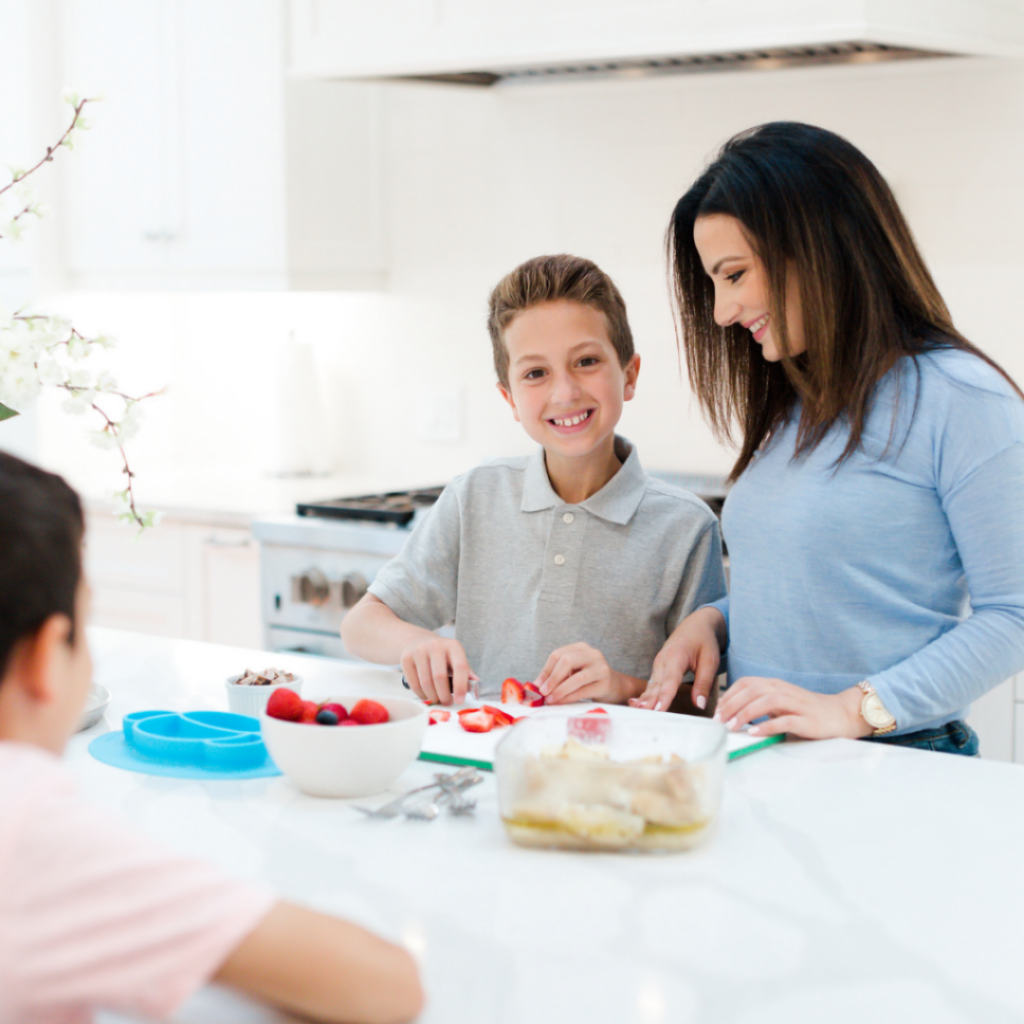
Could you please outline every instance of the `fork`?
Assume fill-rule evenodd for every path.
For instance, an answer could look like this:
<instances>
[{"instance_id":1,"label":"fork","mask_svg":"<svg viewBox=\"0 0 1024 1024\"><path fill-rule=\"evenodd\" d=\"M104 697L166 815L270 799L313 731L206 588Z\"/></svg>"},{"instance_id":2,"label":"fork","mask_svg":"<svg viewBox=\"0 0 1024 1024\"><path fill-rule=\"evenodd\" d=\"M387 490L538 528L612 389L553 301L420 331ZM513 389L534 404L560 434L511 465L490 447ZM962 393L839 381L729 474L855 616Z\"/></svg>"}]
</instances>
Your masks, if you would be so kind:
<instances>
[{"instance_id":1,"label":"fork","mask_svg":"<svg viewBox=\"0 0 1024 1024\"><path fill-rule=\"evenodd\" d=\"M440 813L442 806L447 806L452 815L467 815L475 809L476 804L475 800L469 800L461 793L461 787L452 787L445 783L440 783L442 792L425 804L405 808L404 813L407 818L415 820L434 820ZM481 780L475 779L466 785L472 785Z\"/></svg>"},{"instance_id":2,"label":"fork","mask_svg":"<svg viewBox=\"0 0 1024 1024\"><path fill-rule=\"evenodd\" d=\"M354 808L373 818L392 818L402 813L406 800L413 795L437 788L446 789L450 787L456 791L466 786L475 784L481 779L475 769L470 766L449 774L435 773L435 782L409 791L381 807L374 809L358 806Z\"/></svg>"}]
</instances>

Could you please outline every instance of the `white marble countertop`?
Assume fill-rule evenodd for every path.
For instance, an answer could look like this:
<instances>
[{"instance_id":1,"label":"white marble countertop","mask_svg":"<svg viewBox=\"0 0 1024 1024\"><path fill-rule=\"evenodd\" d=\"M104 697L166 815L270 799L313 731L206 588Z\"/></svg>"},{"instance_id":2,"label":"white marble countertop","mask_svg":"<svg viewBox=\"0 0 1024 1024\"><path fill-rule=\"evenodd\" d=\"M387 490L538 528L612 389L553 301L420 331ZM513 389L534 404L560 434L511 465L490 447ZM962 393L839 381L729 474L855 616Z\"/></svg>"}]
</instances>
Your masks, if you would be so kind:
<instances>
[{"instance_id":1,"label":"white marble countertop","mask_svg":"<svg viewBox=\"0 0 1024 1024\"><path fill-rule=\"evenodd\" d=\"M138 501L143 508L163 511L168 521L203 523L227 527L247 528L253 519L294 513L296 503L438 485L447 482L394 476L337 474L325 476L273 477L238 469L223 468L216 470L180 472L168 470L152 470L139 474L136 485ZM73 467L59 470L79 492L90 511L106 514L112 510L111 494L121 482L100 484L87 473L77 474Z\"/></svg>"},{"instance_id":2,"label":"white marble countertop","mask_svg":"<svg viewBox=\"0 0 1024 1024\"><path fill-rule=\"evenodd\" d=\"M506 838L498 817L493 777L477 788L476 818L442 817L432 822L365 820L345 802L304 797L282 777L236 782L202 782L139 775L107 766L87 755L88 742L131 710L227 708L222 679L246 667L263 668L268 661L303 672L308 696L398 688L398 677L384 669L95 629L90 632L98 680L114 694L103 723L72 739L67 764L87 796L116 808L139 827L185 853L212 859L233 874L269 882L287 898L354 919L406 944L420 958L428 999L423 1024L601 1024L843 1024L862 1021L1007 1022L1024 1019L1024 988L1019 981L1024 921L1024 769L1017 766L842 740L780 745L729 764L718 829L704 845L688 853L658 856L560 853L516 848ZM286 1019L211 986L189 1001L173 1019L183 1024ZM428 780L437 767L416 761L395 784L396 793Z\"/></svg>"}]
</instances>

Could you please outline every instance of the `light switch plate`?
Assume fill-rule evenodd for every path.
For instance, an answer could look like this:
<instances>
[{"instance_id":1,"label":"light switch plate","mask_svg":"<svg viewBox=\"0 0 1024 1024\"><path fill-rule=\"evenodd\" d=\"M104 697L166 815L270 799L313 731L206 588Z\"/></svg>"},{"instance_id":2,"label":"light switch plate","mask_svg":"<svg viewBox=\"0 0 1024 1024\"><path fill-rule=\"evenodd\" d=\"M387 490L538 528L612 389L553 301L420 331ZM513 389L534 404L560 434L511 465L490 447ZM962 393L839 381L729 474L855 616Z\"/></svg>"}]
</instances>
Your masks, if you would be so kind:
<instances>
[{"instance_id":1,"label":"light switch plate","mask_svg":"<svg viewBox=\"0 0 1024 1024\"><path fill-rule=\"evenodd\" d=\"M462 440L463 426L463 388L455 386L428 386L420 389L417 404L417 418L419 438L428 443L446 444L457 443Z\"/></svg>"}]
</instances>

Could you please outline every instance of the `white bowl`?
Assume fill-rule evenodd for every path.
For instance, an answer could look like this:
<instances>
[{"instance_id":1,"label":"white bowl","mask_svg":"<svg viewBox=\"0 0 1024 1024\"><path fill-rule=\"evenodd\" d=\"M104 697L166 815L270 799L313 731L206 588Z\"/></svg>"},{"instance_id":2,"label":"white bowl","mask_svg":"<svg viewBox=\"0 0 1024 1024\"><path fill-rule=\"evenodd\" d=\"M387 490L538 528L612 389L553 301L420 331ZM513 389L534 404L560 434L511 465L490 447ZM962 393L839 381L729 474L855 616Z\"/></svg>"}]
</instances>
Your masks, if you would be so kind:
<instances>
[{"instance_id":1,"label":"white bowl","mask_svg":"<svg viewBox=\"0 0 1024 1024\"><path fill-rule=\"evenodd\" d=\"M100 684L92 683L89 694L80 716L76 731L83 731L98 723L103 716L105 710L111 699L110 691Z\"/></svg>"},{"instance_id":2,"label":"white bowl","mask_svg":"<svg viewBox=\"0 0 1024 1024\"><path fill-rule=\"evenodd\" d=\"M280 688L288 688L301 695L302 677L296 675L292 681L266 685L238 685L237 680L243 677L239 674L228 678L225 683L228 697L228 704L231 712L256 718L260 718L265 712L266 707L272 693Z\"/></svg>"},{"instance_id":3,"label":"white bowl","mask_svg":"<svg viewBox=\"0 0 1024 1024\"><path fill-rule=\"evenodd\" d=\"M305 794L324 797L364 797L384 792L419 754L428 719L427 705L406 698L369 695L345 695L335 700L349 710L364 696L381 704L388 710L391 720L387 723L349 727L299 723L272 718L264 714L261 718L262 735L271 757L284 774Z\"/></svg>"}]
</instances>

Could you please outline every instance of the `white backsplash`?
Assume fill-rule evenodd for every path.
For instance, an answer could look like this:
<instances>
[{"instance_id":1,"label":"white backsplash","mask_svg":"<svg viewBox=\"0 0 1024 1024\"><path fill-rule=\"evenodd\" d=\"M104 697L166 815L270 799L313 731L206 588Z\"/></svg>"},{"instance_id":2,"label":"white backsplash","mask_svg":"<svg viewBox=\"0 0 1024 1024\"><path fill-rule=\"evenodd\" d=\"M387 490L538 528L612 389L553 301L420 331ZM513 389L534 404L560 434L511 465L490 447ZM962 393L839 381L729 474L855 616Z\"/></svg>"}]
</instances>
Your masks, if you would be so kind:
<instances>
[{"instance_id":1,"label":"white backsplash","mask_svg":"<svg viewBox=\"0 0 1024 1024\"><path fill-rule=\"evenodd\" d=\"M861 67L702 75L629 82L599 82L491 90L396 84L386 95L391 284L388 293L76 294L54 300L84 328L114 333L123 341L114 361L127 390L169 386L168 395L152 402L132 457L142 480L147 466L271 470L282 424L304 411L282 407L278 365L290 333L314 350L324 435L319 458L338 472L408 475L410 481L445 480L487 456L525 452L533 448L495 390L484 318L488 289L520 260L544 252L568 251L593 258L612 275L625 295L642 364L637 399L626 408L621 427L651 469L724 473L731 455L712 439L680 380L666 281L663 235L673 204L722 141L741 128L774 119L806 120L834 129L864 149L890 179L961 330L1024 381L1024 348L1017 342L1024 217L1020 170L1024 156L1024 69L1010 61L962 59ZM115 457L90 448L50 403L41 416L41 458L52 466L90 467L118 482ZM464 406L460 441L431 441L418 427L430 395L457 388Z\"/></svg>"}]
</instances>

